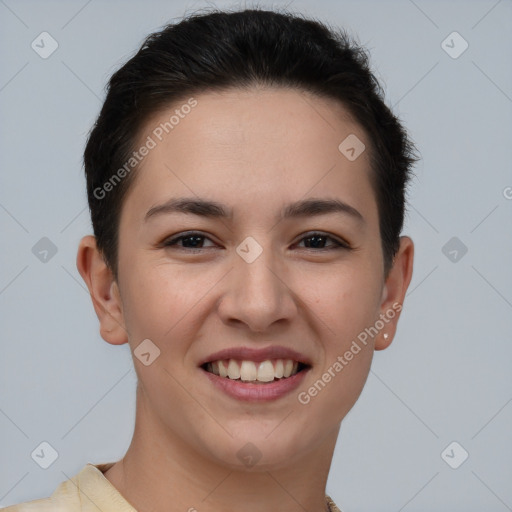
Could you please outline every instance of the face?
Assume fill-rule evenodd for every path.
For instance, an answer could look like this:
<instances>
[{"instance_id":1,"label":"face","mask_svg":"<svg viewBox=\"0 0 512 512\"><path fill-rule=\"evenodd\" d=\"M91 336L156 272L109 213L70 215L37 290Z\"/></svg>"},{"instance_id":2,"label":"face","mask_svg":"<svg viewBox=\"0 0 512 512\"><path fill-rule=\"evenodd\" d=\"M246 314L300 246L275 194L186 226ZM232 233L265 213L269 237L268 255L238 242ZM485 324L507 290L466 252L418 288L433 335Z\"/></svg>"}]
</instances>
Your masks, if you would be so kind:
<instances>
[{"instance_id":1,"label":"face","mask_svg":"<svg viewBox=\"0 0 512 512\"><path fill-rule=\"evenodd\" d=\"M333 433L359 396L368 374L376 341L396 320L399 311L390 307L384 275L376 198L371 186L368 149L350 160L338 147L349 135L370 147L366 135L339 103L287 89L250 89L198 95L193 109L175 105L148 120L139 138L143 144L149 135L156 144L148 152L124 201L119 228L119 264L118 283L122 309L121 319L133 354L145 339L146 365L134 356L140 391L138 397L150 423L173 439L194 447L211 461L239 468L243 462L239 452L249 441L260 457L259 467L276 467L298 461ZM268 375L268 359L279 376L279 359L297 361L297 375L264 383L247 383L207 372L202 364L220 359L242 365L247 379L255 367ZM192 206L172 207L171 200L215 201L217 208ZM179 108L182 115L169 133L158 129ZM304 201L324 201L315 208L300 207ZM249 349L244 354L229 349ZM209 370L220 372L214 364Z\"/></svg>"}]
</instances>

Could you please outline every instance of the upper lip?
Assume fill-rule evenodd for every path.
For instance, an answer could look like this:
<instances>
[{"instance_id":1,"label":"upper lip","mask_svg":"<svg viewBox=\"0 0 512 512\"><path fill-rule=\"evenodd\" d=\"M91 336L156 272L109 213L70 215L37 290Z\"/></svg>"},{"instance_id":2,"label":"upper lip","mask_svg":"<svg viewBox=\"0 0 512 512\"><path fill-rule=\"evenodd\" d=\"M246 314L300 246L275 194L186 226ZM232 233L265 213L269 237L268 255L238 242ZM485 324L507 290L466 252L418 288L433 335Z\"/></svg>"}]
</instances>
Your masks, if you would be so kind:
<instances>
[{"instance_id":1,"label":"upper lip","mask_svg":"<svg viewBox=\"0 0 512 512\"><path fill-rule=\"evenodd\" d=\"M311 366L311 360L306 356L292 349L282 346L273 345L265 348L257 349L246 347L235 347L223 349L208 356L199 363L199 366L214 361L232 359L259 362L272 359L288 359L302 363Z\"/></svg>"}]
</instances>

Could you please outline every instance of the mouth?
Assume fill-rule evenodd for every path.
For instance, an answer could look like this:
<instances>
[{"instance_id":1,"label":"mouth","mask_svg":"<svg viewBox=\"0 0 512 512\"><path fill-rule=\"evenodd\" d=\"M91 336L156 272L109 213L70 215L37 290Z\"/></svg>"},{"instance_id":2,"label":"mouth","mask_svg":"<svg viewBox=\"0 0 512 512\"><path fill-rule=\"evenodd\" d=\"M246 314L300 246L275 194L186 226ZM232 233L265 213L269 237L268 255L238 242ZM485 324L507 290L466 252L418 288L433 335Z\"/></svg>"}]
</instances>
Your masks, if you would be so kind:
<instances>
[{"instance_id":1,"label":"mouth","mask_svg":"<svg viewBox=\"0 0 512 512\"><path fill-rule=\"evenodd\" d=\"M311 365L303 362L291 359L269 359L262 361L243 360L231 359L220 359L207 362L200 366L205 371L222 378L241 383L246 383L267 385L273 382L283 381L310 369Z\"/></svg>"}]
</instances>

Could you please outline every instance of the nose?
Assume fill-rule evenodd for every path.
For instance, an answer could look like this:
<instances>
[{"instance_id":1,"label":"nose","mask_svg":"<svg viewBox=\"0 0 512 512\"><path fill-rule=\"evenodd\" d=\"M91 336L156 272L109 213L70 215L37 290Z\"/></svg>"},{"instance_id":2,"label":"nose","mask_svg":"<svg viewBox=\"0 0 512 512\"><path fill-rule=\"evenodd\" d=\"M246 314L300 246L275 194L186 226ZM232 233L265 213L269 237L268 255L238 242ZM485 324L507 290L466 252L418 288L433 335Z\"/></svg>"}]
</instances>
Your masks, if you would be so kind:
<instances>
[{"instance_id":1,"label":"nose","mask_svg":"<svg viewBox=\"0 0 512 512\"><path fill-rule=\"evenodd\" d=\"M284 324L292 319L297 313L296 296L290 274L283 263L279 261L270 248L265 248L257 258L250 263L236 253L234 257L234 268L229 274L229 279L226 283L226 290L218 306L218 312L223 322L229 325L238 324L243 324L250 330L256 332L268 332L274 324Z\"/></svg>"}]
</instances>

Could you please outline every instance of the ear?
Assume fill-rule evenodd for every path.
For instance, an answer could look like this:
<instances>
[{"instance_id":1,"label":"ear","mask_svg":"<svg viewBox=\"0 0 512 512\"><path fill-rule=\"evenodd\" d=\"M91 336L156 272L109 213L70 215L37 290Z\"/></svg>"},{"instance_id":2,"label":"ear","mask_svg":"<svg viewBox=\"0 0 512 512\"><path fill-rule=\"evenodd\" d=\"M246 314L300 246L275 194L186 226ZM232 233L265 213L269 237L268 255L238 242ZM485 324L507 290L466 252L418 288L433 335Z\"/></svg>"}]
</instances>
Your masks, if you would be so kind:
<instances>
[{"instance_id":1,"label":"ear","mask_svg":"<svg viewBox=\"0 0 512 512\"><path fill-rule=\"evenodd\" d=\"M407 289L411 281L413 269L414 247L413 241L407 235L400 237L400 245L393 261L393 265L389 272L383 287L382 300L380 309L381 317L385 323L385 325L378 335L375 342L375 350L381 350L386 348L391 344L397 328L398 321Z\"/></svg>"},{"instance_id":2,"label":"ear","mask_svg":"<svg viewBox=\"0 0 512 512\"><path fill-rule=\"evenodd\" d=\"M89 290L95 311L100 323L100 334L106 342L116 345L123 344L129 342L125 326L121 298L118 285L97 247L95 236L89 235L82 238L79 245L76 262L77 268Z\"/></svg>"}]
</instances>

